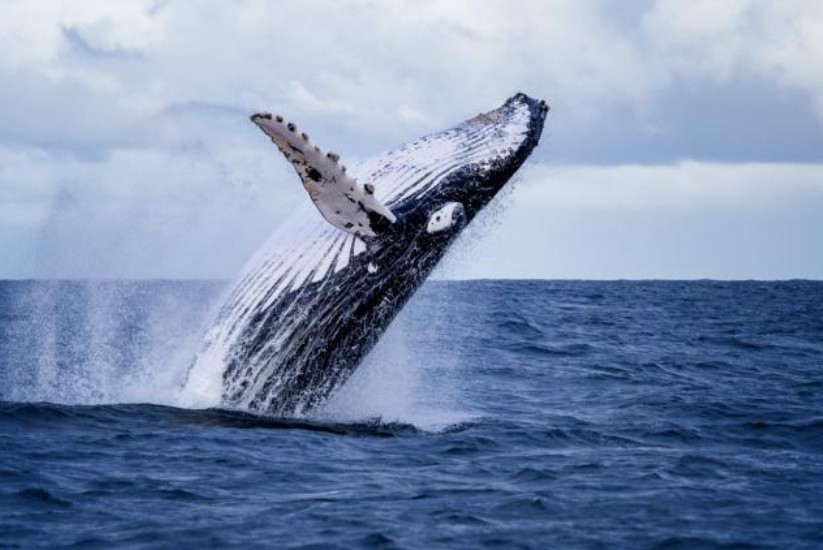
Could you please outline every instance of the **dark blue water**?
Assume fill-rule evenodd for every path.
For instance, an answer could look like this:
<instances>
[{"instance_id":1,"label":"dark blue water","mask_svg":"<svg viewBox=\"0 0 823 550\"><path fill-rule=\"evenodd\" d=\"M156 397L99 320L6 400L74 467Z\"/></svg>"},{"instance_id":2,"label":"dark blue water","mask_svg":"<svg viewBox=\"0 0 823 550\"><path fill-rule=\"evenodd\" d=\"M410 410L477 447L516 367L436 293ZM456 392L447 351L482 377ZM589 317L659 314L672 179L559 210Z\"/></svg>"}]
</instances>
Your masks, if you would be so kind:
<instances>
[{"instance_id":1,"label":"dark blue water","mask_svg":"<svg viewBox=\"0 0 823 550\"><path fill-rule=\"evenodd\" d=\"M479 548L823 548L823 282L553 282L428 283L335 403L313 418L294 420L258 418L236 411L179 409L174 391L221 285L208 283L0 283L0 547L86 547Z\"/></svg>"}]
</instances>

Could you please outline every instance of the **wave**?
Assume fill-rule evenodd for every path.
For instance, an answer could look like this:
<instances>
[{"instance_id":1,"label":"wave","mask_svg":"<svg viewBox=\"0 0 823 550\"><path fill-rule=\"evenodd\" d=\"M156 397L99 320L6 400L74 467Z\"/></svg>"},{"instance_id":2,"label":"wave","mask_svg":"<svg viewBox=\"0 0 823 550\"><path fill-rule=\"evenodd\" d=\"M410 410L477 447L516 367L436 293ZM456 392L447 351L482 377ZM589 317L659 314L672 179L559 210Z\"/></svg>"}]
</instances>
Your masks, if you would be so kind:
<instances>
[{"instance_id":1,"label":"wave","mask_svg":"<svg viewBox=\"0 0 823 550\"><path fill-rule=\"evenodd\" d=\"M329 419L322 419L277 417L255 414L249 412L217 408L198 410L148 404L68 405L46 403L28 403L0 402L0 424L7 426L12 424L49 426L57 430L72 426L96 427L111 430L115 426L124 427L136 423L172 425L195 427L213 427L235 429L294 430L354 436L389 437L411 436L427 433L412 424L393 421L386 422L379 418L350 422L340 422ZM469 423L451 426L450 431L460 431L467 428Z\"/></svg>"}]
</instances>

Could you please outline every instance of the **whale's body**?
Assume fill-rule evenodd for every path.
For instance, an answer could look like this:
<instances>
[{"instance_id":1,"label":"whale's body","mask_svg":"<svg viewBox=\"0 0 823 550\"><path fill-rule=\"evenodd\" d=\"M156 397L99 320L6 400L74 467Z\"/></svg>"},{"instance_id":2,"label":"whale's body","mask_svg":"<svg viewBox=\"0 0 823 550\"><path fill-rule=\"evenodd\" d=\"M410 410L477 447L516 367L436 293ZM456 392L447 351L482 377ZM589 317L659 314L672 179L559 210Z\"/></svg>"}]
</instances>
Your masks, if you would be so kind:
<instances>
[{"instance_id":1,"label":"whale's body","mask_svg":"<svg viewBox=\"0 0 823 550\"><path fill-rule=\"evenodd\" d=\"M275 231L237 280L208 335L205 344L189 374L187 385L195 392L218 394L221 405L285 415L302 414L319 405L343 384L436 265L458 234L505 184L537 145L548 109L545 103L518 93L495 111L479 115L453 128L398 147L351 169L364 182L373 183L374 208L394 219L376 218L361 205L360 216L373 221L373 227L354 234L335 226L325 211L326 220L310 208L297 214ZM317 195L307 188L317 204Z\"/></svg>"}]
</instances>

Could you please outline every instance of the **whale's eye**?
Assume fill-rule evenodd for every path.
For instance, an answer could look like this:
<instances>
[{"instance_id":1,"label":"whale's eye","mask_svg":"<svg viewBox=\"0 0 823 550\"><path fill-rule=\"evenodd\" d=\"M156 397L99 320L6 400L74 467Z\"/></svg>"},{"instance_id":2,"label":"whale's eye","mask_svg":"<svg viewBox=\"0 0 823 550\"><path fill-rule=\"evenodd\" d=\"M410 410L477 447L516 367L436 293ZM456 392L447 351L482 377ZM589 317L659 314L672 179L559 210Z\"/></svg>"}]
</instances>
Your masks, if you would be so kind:
<instances>
[{"instance_id":1,"label":"whale's eye","mask_svg":"<svg viewBox=\"0 0 823 550\"><path fill-rule=\"evenodd\" d=\"M430 215L426 229L428 233L436 233L459 226L464 216L464 208L462 204L458 202L450 202L445 204L435 211Z\"/></svg>"}]
</instances>

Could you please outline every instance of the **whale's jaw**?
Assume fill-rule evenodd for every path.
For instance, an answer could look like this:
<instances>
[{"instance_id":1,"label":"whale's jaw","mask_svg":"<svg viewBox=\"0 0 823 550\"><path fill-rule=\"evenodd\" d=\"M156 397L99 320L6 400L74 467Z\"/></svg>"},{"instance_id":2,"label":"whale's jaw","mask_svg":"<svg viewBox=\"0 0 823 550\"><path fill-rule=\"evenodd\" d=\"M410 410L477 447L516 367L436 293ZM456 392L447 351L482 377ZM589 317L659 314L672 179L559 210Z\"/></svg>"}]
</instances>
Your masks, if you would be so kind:
<instances>
[{"instance_id":1,"label":"whale's jaw","mask_svg":"<svg viewBox=\"0 0 823 550\"><path fill-rule=\"evenodd\" d=\"M492 112L481 114L453 128L401 146L351 169L362 181L374 183L376 198L397 219L357 235L332 226L310 209L295 215L273 234L235 284L191 370L187 383L192 391L210 393L221 405L285 415L304 414L324 401L345 382L442 257L461 231L510 179L539 142L548 108L545 103L518 93Z\"/></svg>"}]
</instances>

